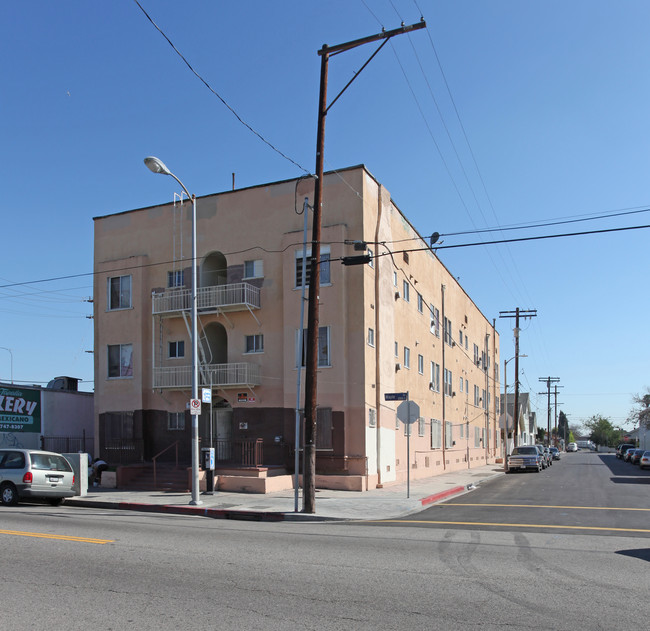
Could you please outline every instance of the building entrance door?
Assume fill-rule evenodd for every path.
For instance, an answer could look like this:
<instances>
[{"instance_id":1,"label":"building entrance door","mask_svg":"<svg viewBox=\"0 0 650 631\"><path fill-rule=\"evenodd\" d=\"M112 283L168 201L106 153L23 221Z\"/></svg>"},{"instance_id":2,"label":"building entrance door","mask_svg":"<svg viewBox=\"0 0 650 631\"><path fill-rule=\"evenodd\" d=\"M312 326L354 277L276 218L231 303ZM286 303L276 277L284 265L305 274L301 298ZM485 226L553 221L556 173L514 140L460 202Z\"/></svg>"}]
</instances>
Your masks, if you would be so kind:
<instances>
[{"instance_id":1,"label":"building entrance door","mask_svg":"<svg viewBox=\"0 0 650 631\"><path fill-rule=\"evenodd\" d=\"M214 431L213 435L215 438L215 457L217 462L229 462L232 458L232 421L233 411L230 406L225 408L214 408L212 414L212 422Z\"/></svg>"}]
</instances>

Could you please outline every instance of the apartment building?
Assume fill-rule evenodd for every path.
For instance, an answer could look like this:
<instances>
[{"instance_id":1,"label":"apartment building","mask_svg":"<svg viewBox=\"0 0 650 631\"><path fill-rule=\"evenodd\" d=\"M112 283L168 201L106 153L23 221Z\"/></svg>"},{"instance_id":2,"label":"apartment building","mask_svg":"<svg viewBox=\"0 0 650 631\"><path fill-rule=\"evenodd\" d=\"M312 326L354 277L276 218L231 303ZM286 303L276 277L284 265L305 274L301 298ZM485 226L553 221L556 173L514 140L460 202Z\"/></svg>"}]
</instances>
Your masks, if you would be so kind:
<instances>
[{"instance_id":1,"label":"apartment building","mask_svg":"<svg viewBox=\"0 0 650 631\"><path fill-rule=\"evenodd\" d=\"M500 454L499 405L499 338L495 329L402 213L384 187L362 165L325 174L322 216L318 377L317 486L363 489L406 479L408 461L411 480L484 464ZM203 404L199 424L201 447L215 446L217 467L262 466L293 472L298 374L304 365L300 319L303 278L308 285L311 270L303 266L303 198L313 201L313 180L296 178L197 198L199 387L210 392L211 404ZM191 265L191 202L169 203L95 218L94 268L95 378L95 432L102 454L113 461L147 461L164 450L179 449L181 461L190 462L191 329L190 325ZM386 393L406 393L420 408L420 417L410 427L410 455L406 451L406 426L395 415L399 401L386 401ZM367 243L368 264L343 266L342 257L361 254L353 242ZM310 255L311 219L305 254Z\"/></svg>"}]
</instances>

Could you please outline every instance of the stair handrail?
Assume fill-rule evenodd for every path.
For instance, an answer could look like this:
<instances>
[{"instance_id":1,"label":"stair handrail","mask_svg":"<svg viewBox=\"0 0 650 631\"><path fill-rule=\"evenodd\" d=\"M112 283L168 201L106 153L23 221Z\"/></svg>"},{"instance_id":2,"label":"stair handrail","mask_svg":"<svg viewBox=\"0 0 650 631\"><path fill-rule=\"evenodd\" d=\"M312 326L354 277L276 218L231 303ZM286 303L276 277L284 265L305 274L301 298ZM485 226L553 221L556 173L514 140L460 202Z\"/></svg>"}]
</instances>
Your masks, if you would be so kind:
<instances>
[{"instance_id":1,"label":"stair handrail","mask_svg":"<svg viewBox=\"0 0 650 631\"><path fill-rule=\"evenodd\" d=\"M178 449L179 439L161 451L152 458L153 464L153 468L154 488L158 489L157 484L157 470L156 472L157 463L156 462L157 458L166 452L173 447L176 447L175 456L176 460L175 467L178 468Z\"/></svg>"}]
</instances>

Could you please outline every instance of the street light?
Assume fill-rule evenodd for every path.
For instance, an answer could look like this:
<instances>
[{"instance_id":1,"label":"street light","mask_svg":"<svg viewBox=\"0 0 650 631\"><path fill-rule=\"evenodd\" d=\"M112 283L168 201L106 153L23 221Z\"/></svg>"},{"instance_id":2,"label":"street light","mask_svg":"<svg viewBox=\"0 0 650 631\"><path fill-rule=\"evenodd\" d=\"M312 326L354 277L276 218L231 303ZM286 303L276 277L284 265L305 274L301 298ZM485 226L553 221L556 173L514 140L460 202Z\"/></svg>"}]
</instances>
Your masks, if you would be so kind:
<instances>
[{"instance_id":1,"label":"street light","mask_svg":"<svg viewBox=\"0 0 650 631\"><path fill-rule=\"evenodd\" d=\"M144 159L144 163L152 172L171 176L182 188L188 198L192 200L192 275L191 298L191 330L192 352L192 400L198 400L198 347L197 324L197 264L196 241L196 196L190 194L181 180L168 169L162 161L155 157L149 156ZM190 505L199 505L203 503L199 498L199 452L198 429L198 415L192 413L192 484Z\"/></svg>"},{"instance_id":2,"label":"street light","mask_svg":"<svg viewBox=\"0 0 650 631\"><path fill-rule=\"evenodd\" d=\"M11 378L11 383L13 386L13 355L12 350L6 347L0 347L0 349L8 351L10 355Z\"/></svg>"}]
</instances>

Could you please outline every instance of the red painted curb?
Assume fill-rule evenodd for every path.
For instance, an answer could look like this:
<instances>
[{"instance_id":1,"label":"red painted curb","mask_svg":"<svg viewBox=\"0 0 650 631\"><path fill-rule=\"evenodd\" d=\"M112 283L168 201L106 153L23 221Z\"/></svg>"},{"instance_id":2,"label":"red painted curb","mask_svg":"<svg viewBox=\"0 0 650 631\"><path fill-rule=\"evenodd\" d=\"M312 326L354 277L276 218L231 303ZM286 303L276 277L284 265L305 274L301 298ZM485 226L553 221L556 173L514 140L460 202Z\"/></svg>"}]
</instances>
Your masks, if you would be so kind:
<instances>
[{"instance_id":1,"label":"red painted curb","mask_svg":"<svg viewBox=\"0 0 650 631\"><path fill-rule=\"evenodd\" d=\"M459 486L429 496L425 498L421 499L421 504L424 506L431 503L435 502L450 496L457 494L466 490L464 486Z\"/></svg>"}]
</instances>

